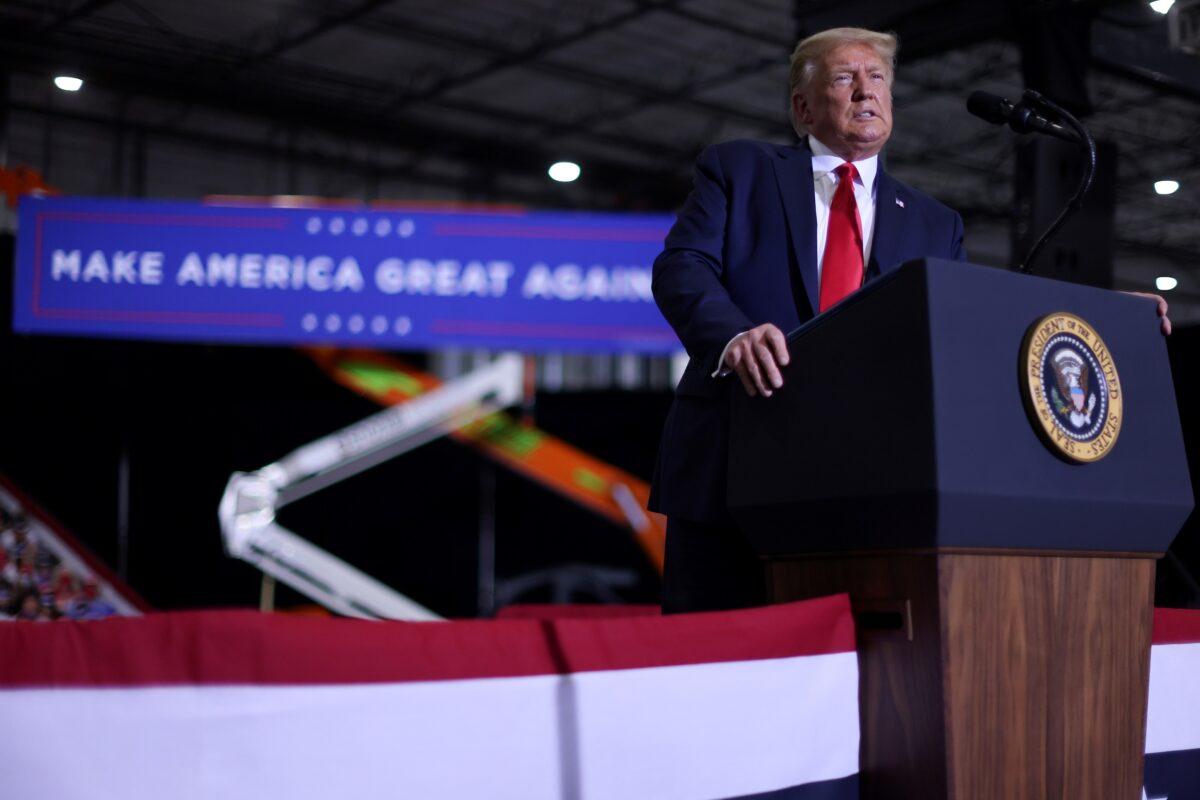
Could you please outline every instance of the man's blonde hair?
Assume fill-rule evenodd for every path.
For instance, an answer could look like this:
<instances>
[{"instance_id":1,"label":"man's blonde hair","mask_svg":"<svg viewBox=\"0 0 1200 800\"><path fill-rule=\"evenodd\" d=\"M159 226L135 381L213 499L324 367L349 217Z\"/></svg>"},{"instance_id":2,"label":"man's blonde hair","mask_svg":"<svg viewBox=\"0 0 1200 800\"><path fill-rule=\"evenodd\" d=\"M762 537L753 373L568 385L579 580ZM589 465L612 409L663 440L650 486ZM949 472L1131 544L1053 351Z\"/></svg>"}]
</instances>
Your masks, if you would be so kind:
<instances>
[{"instance_id":1,"label":"man's blonde hair","mask_svg":"<svg viewBox=\"0 0 1200 800\"><path fill-rule=\"evenodd\" d=\"M794 127L799 135L805 135L804 127L795 116L791 99L798 89L806 87L816 70L819 63L827 54L841 46L852 44L861 44L873 48L888 69L889 88L893 79L897 51L899 44L897 35L852 27L841 27L821 31L806 38L799 42L791 55L789 81L789 109Z\"/></svg>"}]
</instances>

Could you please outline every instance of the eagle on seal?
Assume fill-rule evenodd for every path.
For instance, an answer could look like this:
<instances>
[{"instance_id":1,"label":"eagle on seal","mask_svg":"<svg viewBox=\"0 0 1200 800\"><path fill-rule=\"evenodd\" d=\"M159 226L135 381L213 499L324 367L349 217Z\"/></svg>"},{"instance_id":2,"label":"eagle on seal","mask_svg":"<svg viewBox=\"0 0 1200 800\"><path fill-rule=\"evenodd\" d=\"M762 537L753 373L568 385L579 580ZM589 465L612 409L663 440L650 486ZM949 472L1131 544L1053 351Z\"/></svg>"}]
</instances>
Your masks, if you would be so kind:
<instances>
[{"instance_id":1,"label":"eagle on seal","mask_svg":"<svg viewBox=\"0 0 1200 800\"><path fill-rule=\"evenodd\" d=\"M1082 357L1073 348L1063 347L1053 354L1051 361L1054 370L1058 392L1063 399L1058 408L1059 413L1068 418L1074 428L1078 429L1091 425L1091 416L1097 401L1096 395L1088 392L1088 378L1089 372Z\"/></svg>"}]
</instances>

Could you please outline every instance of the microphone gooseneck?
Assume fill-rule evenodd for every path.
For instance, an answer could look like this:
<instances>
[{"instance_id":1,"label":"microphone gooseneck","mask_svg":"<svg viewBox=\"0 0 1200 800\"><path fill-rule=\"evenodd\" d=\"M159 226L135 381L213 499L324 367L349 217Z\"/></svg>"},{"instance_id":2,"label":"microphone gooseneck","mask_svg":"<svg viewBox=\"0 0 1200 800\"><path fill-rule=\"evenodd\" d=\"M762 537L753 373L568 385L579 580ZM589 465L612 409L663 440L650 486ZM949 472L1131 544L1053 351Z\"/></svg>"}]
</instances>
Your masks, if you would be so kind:
<instances>
[{"instance_id":1,"label":"microphone gooseneck","mask_svg":"<svg viewBox=\"0 0 1200 800\"><path fill-rule=\"evenodd\" d=\"M1094 140L1084 125L1069 112L1034 90L1025 90L1020 103L1014 104L1005 98L983 91L973 91L967 99L967 108L970 113L992 124L1006 124L1017 133L1041 133L1076 144L1086 151L1087 161L1083 176L1075 193L1047 230L1043 232L1017 269L1020 273L1029 274L1036 258L1043 247L1081 205L1094 180L1097 163L1097 152ZM1047 110L1066 125L1050 120L1040 114L1039 109Z\"/></svg>"},{"instance_id":2,"label":"microphone gooseneck","mask_svg":"<svg viewBox=\"0 0 1200 800\"><path fill-rule=\"evenodd\" d=\"M1097 150L1095 142L1090 133L1080 121L1064 109L1034 90L1026 90L1024 98L1053 112L1071 128L1077 137L1076 142L1085 151L1087 159L1083 175L1075 193L1053 222L1039 238L1019 266L1017 271L1023 274L1031 273L1034 262L1041 249L1063 225L1069 217L1081 207L1085 196L1092 186L1097 164Z\"/></svg>"}]
</instances>

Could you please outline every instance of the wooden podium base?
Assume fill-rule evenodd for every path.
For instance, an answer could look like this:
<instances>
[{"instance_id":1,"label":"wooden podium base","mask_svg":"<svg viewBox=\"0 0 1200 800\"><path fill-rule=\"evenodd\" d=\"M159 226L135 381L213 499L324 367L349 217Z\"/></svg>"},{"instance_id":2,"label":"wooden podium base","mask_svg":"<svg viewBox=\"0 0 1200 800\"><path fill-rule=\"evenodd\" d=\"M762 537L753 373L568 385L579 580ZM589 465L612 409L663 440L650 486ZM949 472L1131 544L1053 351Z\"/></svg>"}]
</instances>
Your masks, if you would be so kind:
<instances>
[{"instance_id":1,"label":"wooden podium base","mask_svg":"<svg viewBox=\"0 0 1200 800\"><path fill-rule=\"evenodd\" d=\"M858 624L862 799L1039 800L1140 799L1153 606L1154 559L1148 556L1047 553L903 552L799 556L766 562L772 601L783 602L848 591Z\"/></svg>"}]
</instances>

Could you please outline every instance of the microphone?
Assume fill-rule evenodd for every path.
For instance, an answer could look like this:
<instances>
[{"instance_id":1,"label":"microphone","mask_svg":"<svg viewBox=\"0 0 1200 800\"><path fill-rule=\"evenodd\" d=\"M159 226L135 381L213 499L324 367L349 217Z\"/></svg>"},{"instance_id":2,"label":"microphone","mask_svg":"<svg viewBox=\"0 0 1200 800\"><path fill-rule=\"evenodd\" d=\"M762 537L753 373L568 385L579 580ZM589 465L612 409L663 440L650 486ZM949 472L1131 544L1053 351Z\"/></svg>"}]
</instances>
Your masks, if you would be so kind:
<instances>
[{"instance_id":1,"label":"microphone","mask_svg":"<svg viewBox=\"0 0 1200 800\"><path fill-rule=\"evenodd\" d=\"M1037 113L1032 106L1027 104L1025 99L1015 105L1005 98L983 91L978 90L971 93L967 100L967 108L970 113L992 124L1006 124L1017 133L1040 133L1058 138L1073 143L1080 143L1080 138L1075 132L1049 120Z\"/></svg>"},{"instance_id":2,"label":"microphone","mask_svg":"<svg viewBox=\"0 0 1200 800\"><path fill-rule=\"evenodd\" d=\"M1015 106L1007 99L981 91L975 91L968 97L967 108L970 113L994 124L1006 124L1018 133L1038 132L1059 138L1080 146L1086 157L1083 174L1075 194L1047 229L1038 239L1017 268L1018 272L1029 274L1042 247L1053 237L1066 221L1080 206L1093 181L1097 163L1096 145L1093 138L1085 126L1069 112L1034 90L1026 89L1020 103ZM1048 120L1035 111L1035 107L1046 109L1068 125L1069 129Z\"/></svg>"}]
</instances>

